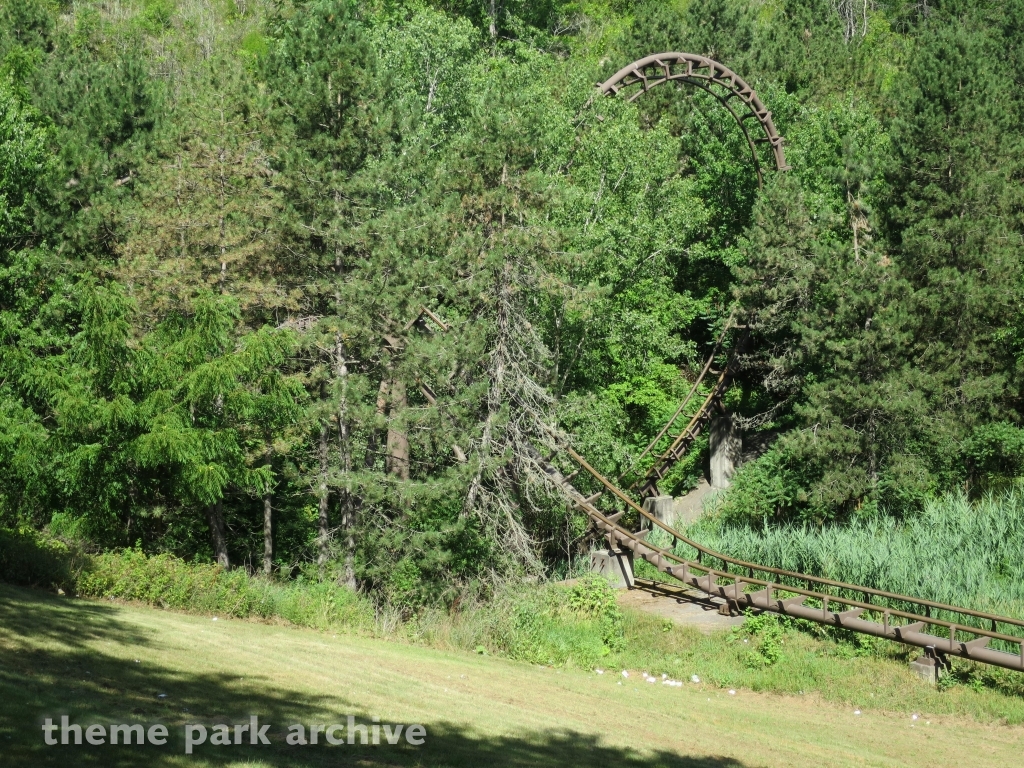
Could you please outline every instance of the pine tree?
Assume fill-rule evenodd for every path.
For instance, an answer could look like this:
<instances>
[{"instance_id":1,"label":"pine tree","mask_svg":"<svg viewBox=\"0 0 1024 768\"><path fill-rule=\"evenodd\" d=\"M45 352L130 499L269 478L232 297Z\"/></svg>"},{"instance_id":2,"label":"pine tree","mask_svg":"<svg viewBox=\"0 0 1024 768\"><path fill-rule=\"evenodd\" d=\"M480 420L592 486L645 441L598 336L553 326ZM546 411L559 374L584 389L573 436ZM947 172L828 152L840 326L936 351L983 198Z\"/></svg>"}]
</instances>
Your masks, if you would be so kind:
<instances>
[{"instance_id":1,"label":"pine tree","mask_svg":"<svg viewBox=\"0 0 1024 768\"><path fill-rule=\"evenodd\" d=\"M258 327L265 322L277 323L298 304L289 284L288 260L278 247L274 224L282 208L274 184L274 171L262 137L267 131L258 94L237 60L216 59L202 63L192 77L180 85L184 92L177 100L170 116L173 128L159 141L157 156L141 170L133 183L136 191L133 201L120 212L123 235L119 248L118 276L156 320L170 312L188 308L195 296L210 289L236 298L250 327Z\"/></svg>"},{"instance_id":2,"label":"pine tree","mask_svg":"<svg viewBox=\"0 0 1024 768\"><path fill-rule=\"evenodd\" d=\"M887 224L897 266L912 287L906 310L914 338L909 361L924 376L919 389L929 401L933 426L929 428L933 469L951 483L963 476L951 459L957 456L956 446L975 425L994 419L1018 419L1019 374L1011 345L1006 343L1008 319L1021 315L1022 256L1020 212L1024 197L1020 180L1024 171L1024 145L1018 127L1022 104L1017 91L1004 85L1012 76L1002 55L1003 44L980 13L949 18L940 15L925 25L909 69L910 86L905 90L893 128L895 163L891 176L892 196ZM963 61L976 61L978 66L964 68Z\"/></svg>"}]
</instances>

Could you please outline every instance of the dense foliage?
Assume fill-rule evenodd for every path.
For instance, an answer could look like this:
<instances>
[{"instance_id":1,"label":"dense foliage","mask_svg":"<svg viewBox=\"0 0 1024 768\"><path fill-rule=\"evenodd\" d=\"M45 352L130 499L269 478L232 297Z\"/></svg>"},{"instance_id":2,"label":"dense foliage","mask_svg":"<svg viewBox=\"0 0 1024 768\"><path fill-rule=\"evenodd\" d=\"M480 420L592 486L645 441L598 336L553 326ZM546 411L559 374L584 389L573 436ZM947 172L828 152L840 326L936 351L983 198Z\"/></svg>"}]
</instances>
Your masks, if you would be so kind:
<instances>
[{"instance_id":1,"label":"dense foliage","mask_svg":"<svg viewBox=\"0 0 1024 768\"><path fill-rule=\"evenodd\" d=\"M911 519L899 521L887 516L818 528L807 525L783 524L759 530L726 524L722 517L706 517L688 531L702 543L724 553L774 567L955 605L962 605L1001 615L1024 617L1024 591L1018 586L1024 574L1020 554L1024 546L1024 512L1019 492L1009 492L1000 496L989 495L973 504L960 492L927 501L923 510ZM680 544L679 551L693 557L693 550Z\"/></svg>"},{"instance_id":2,"label":"dense foliage","mask_svg":"<svg viewBox=\"0 0 1024 768\"><path fill-rule=\"evenodd\" d=\"M739 520L820 522L914 514L950 488L972 494L1012 483L1024 467L1021 397L1024 60L1021 2L766 0L687 2L421 2L144 0L126 3L0 0L0 527L30 526L95 544L296 575L312 562L342 582L374 590L401 606L446 600L507 574L558 572L588 545L586 525L543 487L533 460L556 425L608 475L627 472L684 395L723 329L728 353L744 324L753 338L727 405L749 432L776 438L767 453L741 470L723 510ZM712 55L747 78L774 112L793 170L757 181L742 132L709 94L664 88L637 102L593 100L593 85L633 59L667 49ZM681 494L698 479L704 443L663 484Z\"/></svg>"}]
</instances>

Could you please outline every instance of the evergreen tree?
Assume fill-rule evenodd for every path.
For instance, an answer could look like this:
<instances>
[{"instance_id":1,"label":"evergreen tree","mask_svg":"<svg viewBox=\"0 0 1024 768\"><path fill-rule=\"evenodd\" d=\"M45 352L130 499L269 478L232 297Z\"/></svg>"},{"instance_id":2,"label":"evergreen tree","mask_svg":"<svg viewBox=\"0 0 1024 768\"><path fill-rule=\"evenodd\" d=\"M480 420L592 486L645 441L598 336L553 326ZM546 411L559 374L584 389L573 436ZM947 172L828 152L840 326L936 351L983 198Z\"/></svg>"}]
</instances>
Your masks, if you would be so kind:
<instances>
[{"instance_id":1,"label":"evergreen tree","mask_svg":"<svg viewBox=\"0 0 1024 768\"><path fill-rule=\"evenodd\" d=\"M290 281L294 278L289 257L279 246L276 222L282 211L279 192L274 187L275 173L263 139L267 133L266 108L238 60L215 58L202 63L179 87L181 91L167 117L169 128L155 145L156 153L134 179L135 196L119 210L118 276L156 321L174 310L187 310L196 295L211 290L236 298L250 327L258 327L264 322L279 323L301 303Z\"/></svg>"},{"instance_id":2,"label":"evergreen tree","mask_svg":"<svg viewBox=\"0 0 1024 768\"><path fill-rule=\"evenodd\" d=\"M962 479L962 467L956 466L957 446L975 426L990 420L1019 419L1019 373L1012 346L1007 343L1008 319L1020 316L1022 187L1020 181L1024 167L1024 142L1018 129L1022 106L1017 90L1005 86L1013 77L1003 58L1001 42L980 13L946 19L939 17L925 25L909 69L910 86L905 90L893 128L895 163L891 175L892 195L886 218L896 263L912 288L905 307L915 341L909 351L909 363L924 375L920 390L930 403L932 426L928 429L932 470L947 484ZM977 67L963 68L964 60L978 61Z\"/></svg>"}]
</instances>

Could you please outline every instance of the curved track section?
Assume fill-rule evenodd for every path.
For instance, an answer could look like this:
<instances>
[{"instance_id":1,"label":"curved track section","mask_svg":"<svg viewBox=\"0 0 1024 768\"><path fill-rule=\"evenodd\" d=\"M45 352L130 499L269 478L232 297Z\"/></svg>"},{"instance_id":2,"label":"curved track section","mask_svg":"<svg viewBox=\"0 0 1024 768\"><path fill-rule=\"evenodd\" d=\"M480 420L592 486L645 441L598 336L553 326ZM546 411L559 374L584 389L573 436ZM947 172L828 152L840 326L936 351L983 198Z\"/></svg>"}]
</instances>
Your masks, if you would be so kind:
<instances>
[{"instance_id":1,"label":"curved track section","mask_svg":"<svg viewBox=\"0 0 1024 768\"><path fill-rule=\"evenodd\" d=\"M548 460L535 456L551 482L587 515L613 548L624 548L686 586L725 601L734 610L754 609L790 616L922 648L937 661L953 656L1024 672L1024 621L1016 619L748 562L711 550L657 519L569 447L563 446L560 452L579 467L566 476ZM645 57L626 66L599 87L605 95L625 94L631 101L662 83L675 82L698 87L714 95L735 117L749 144L760 181L759 145L769 145L776 170L788 170L782 143L769 111L746 82L728 68L706 57L682 53L663 53ZM627 488L641 499L658 494L658 483L673 465L683 457L712 418L738 370L738 358L749 344L749 331L742 335L722 371L711 370L727 333L726 329L683 403L640 458L646 457L672 428L707 377L718 376L698 410L644 474ZM582 472L595 480L600 490L587 498L570 483ZM655 528L672 541L671 550L658 546L647 539ZM635 533L620 522L626 514L651 527ZM694 560L675 553L680 544L695 551ZM753 119L763 136L752 136L747 124ZM603 511L595 505L604 496L603 504L619 511Z\"/></svg>"},{"instance_id":2,"label":"curved track section","mask_svg":"<svg viewBox=\"0 0 1024 768\"><path fill-rule=\"evenodd\" d=\"M732 115L742 131L750 149L759 180L762 180L761 161L759 146L768 145L776 170L783 171L789 169L783 148L784 140L775 127L772 115L752 88L738 75L726 66L706 57L690 53L667 52L648 56L629 64L599 86L600 91L607 95L624 94L631 102L661 84L675 82L699 88L715 97ZM752 135L750 121L756 122L758 135Z\"/></svg>"},{"instance_id":3,"label":"curved track section","mask_svg":"<svg viewBox=\"0 0 1024 768\"><path fill-rule=\"evenodd\" d=\"M705 427L709 425L716 410L721 410L721 400L731 384L738 369L737 356L746 349L750 335L744 334L699 409L691 418L684 429L674 437L672 442L665 451L658 455L655 461L642 477L629 486L629 490L636 490L642 498L659 495L658 482L663 479L673 465L679 461L691 447ZM714 361L715 353L712 353L698 378L690 390L692 395L706 378ZM648 449L649 450L668 432L687 404L688 397Z\"/></svg>"}]
</instances>

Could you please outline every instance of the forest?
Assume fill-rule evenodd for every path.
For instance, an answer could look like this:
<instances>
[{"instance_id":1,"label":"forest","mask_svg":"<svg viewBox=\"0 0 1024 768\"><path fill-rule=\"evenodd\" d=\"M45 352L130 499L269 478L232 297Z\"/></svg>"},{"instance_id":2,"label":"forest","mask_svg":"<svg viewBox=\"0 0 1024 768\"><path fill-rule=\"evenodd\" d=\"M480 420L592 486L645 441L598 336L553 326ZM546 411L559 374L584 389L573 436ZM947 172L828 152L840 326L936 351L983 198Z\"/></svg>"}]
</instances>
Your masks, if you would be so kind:
<instances>
[{"instance_id":1,"label":"forest","mask_svg":"<svg viewBox=\"0 0 1024 768\"><path fill-rule=\"evenodd\" d=\"M724 404L748 437L761 435L768 450L742 467L714 513L736 538L776 529L912 525L943 499L972 501L1013 492L1024 470L1024 130L1024 0L991 0L0 0L0 528L39 531L101 551L131 549L285 578L314 575L405 605L450 604L501 580L570 575L597 540L585 517L546 485L537 461L557 434L610 478L630 473L723 338L717 365L736 352L741 368ZM594 86L636 58L668 50L706 55L742 75L772 112L791 170L758 173L738 123L708 92L666 87L635 103L599 95ZM697 485L708 448L703 436L660 488L678 497Z\"/></svg>"}]
</instances>

